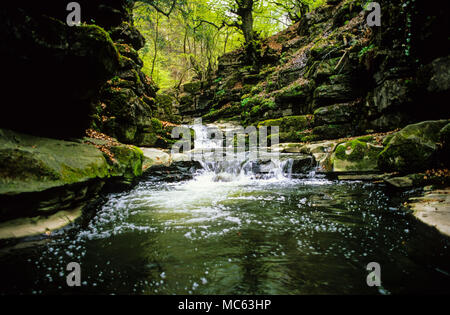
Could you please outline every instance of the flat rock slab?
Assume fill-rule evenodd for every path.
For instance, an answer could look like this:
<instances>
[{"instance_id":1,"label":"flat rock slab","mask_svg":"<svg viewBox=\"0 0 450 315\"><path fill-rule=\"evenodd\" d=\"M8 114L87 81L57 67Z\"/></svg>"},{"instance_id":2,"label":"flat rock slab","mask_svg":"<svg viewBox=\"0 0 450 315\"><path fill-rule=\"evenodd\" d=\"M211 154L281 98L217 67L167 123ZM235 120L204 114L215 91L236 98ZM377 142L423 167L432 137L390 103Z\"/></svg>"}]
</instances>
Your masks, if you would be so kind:
<instances>
[{"instance_id":1,"label":"flat rock slab","mask_svg":"<svg viewBox=\"0 0 450 315\"><path fill-rule=\"evenodd\" d=\"M0 239L4 239L19 238L47 233L51 233L51 231L57 230L73 222L82 215L82 206L73 209L61 211L47 217L42 216L30 218L21 218L1 223L0 224Z\"/></svg>"},{"instance_id":2,"label":"flat rock slab","mask_svg":"<svg viewBox=\"0 0 450 315\"><path fill-rule=\"evenodd\" d=\"M143 170L145 171L151 167L154 166L160 165L169 166L171 163L171 158L169 154L159 149L151 148L147 148L141 147L140 149L142 150L144 157L143 166Z\"/></svg>"},{"instance_id":3,"label":"flat rock slab","mask_svg":"<svg viewBox=\"0 0 450 315\"><path fill-rule=\"evenodd\" d=\"M414 212L414 216L423 222L434 227L442 233L450 237L450 187L443 189L435 190L425 193L424 197L411 198L412 203L410 204L411 208Z\"/></svg>"}]
</instances>

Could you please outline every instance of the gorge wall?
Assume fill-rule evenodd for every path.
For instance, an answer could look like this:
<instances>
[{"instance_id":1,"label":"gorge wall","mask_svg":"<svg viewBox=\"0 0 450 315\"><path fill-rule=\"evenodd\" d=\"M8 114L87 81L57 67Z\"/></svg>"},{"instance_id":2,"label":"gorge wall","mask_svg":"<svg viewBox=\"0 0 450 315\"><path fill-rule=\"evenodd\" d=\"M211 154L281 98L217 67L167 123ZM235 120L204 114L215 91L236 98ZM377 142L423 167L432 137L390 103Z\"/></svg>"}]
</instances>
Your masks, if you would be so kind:
<instances>
[{"instance_id":1,"label":"gorge wall","mask_svg":"<svg viewBox=\"0 0 450 315\"><path fill-rule=\"evenodd\" d=\"M145 40L133 24L132 9L135 1L119 0L104 1L100 0L81 0L81 26L69 27L66 23L68 1L23 1L18 4L9 3L2 5L0 12L0 20L2 44L0 51L2 69L6 79L1 89L4 100L4 112L0 118L0 127L35 135L58 138L76 138L84 135L86 129L90 128L106 133L124 143L153 146L162 138L157 134L162 132L161 123L152 117L156 107L155 99L158 88L141 70L143 64L136 51L144 46Z\"/></svg>"},{"instance_id":2,"label":"gorge wall","mask_svg":"<svg viewBox=\"0 0 450 315\"><path fill-rule=\"evenodd\" d=\"M355 0L332 1L305 16L300 22L269 38L260 41L259 63L253 66L245 65L244 50L230 52L219 59L219 66L216 76L206 81L191 82L183 85L177 97L177 110L186 119L195 116L202 116L205 121L234 120L246 125L252 124L281 125L280 141L305 142L326 139L334 139L396 129L417 121L449 118L448 99L450 95L450 57L448 32L449 26L449 3L442 1L432 6L424 1L380 1L382 12L382 26L370 28L365 21L369 12L364 10L365 1Z\"/></svg>"}]
</instances>

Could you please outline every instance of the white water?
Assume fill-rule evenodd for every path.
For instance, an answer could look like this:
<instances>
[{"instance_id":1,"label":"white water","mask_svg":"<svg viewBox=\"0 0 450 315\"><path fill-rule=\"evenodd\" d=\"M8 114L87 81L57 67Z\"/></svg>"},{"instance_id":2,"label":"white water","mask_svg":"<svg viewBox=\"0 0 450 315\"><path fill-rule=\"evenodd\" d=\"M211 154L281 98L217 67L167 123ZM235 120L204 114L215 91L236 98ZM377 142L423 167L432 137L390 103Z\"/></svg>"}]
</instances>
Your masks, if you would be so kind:
<instances>
[{"instance_id":1,"label":"white water","mask_svg":"<svg viewBox=\"0 0 450 315\"><path fill-rule=\"evenodd\" d=\"M223 134L234 129L232 125L219 126L215 125L202 125L198 124L190 126L195 132L195 137L193 154L203 167L203 171L195 179L210 182L238 182L243 183L255 180L261 180L281 181L291 179L292 171L293 159L280 160L278 152L273 153L267 152L248 151L234 154L232 160L229 156L224 157L226 150L235 150L226 142L227 148L224 144Z\"/></svg>"}]
</instances>

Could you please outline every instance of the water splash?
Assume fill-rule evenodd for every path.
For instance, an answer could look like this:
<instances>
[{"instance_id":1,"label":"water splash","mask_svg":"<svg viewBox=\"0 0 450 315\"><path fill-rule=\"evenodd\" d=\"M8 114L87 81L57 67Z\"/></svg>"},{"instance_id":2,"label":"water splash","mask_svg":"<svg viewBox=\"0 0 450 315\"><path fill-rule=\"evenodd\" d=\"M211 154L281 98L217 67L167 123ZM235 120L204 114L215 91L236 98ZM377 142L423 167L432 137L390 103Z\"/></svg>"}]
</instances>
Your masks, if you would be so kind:
<instances>
[{"instance_id":1,"label":"water splash","mask_svg":"<svg viewBox=\"0 0 450 315\"><path fill-rule=\"evenodd\" d=\"M279 159L279 152L267 152L267 147L262 151L253 149L243 152L235 152L234 147L225 143L223 136L224 132L216 125L206 125L196 124L189 127L195 130L195 139L194 144L195 148L191 154L191 157L200 162L203 169L198 175L203 176L202 179L209 179L214 182L243 182L251 180L289 180L292 176L292 168L294 161L291 157L283 160ZM227 131L233 130L233 126L226 126Z\"/></svg>"}]
</instances>

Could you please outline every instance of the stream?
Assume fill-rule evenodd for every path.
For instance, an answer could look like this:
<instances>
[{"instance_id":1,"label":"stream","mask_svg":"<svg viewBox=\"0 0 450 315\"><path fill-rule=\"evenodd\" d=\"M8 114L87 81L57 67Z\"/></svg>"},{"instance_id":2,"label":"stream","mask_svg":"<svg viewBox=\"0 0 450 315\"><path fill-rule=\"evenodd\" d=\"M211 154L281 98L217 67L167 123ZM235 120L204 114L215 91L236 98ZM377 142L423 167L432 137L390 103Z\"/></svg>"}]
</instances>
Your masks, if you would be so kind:
<instances>
[{"instance_id":1,"label":"stream","mask_svg":"<svg viewBox=\"0 0 450 315\"><path fill-rule=\"evenodd\" d=\"M46 238L34 237L25 242L7 246L0 250L0 294L66 294L70 293L103 294L367 294L450 293L450 240L416 219L401 206L407 197L418 192L391 192L384 185L367 182L331 180L315 173L293 174L289 172L288 163L278 163L266 176L257 176L240 163L229 165L202 162L203 168L189 170L176 181L160 172L150 173L131 190L107 194L90 220L70 226ZM66 283L68 262L80 263L82 286L69 288ZM366 268L371 261L381 265L381 287L369 287L365 281L369 272Z\"/></svg>"}]
</instances>

